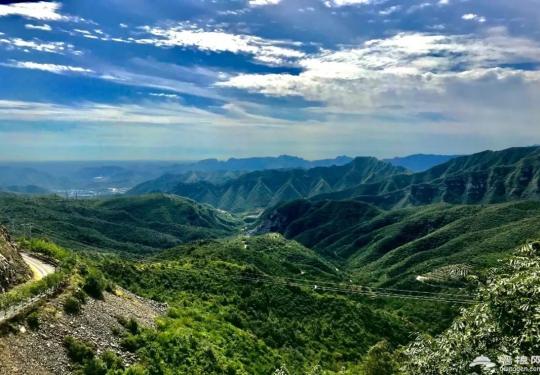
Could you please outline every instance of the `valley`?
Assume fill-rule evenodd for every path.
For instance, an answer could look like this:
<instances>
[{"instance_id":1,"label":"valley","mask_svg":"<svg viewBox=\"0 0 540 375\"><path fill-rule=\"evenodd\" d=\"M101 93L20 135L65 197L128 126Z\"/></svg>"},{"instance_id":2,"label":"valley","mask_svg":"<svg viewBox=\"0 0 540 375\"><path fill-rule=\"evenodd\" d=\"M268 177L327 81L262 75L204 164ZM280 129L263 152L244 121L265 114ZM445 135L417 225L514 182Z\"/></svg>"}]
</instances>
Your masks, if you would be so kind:
<instances>
[{"instance_id":1,"label":"valley","mask_svg":"<svg viewBox=\"0 0 540 375\"><path fill-rule=\"evenodd\" d=\"M4 266L8 275L17 275L0 298L0 306L20 304L36 295L45 296L9 321L0 342L10 367L24 366L15 352L5 349L40 346L38 334L53 337L60 356L47 362L35 356L27 367L48 373L94 373L112 374L213 373L250 374L313 374L369 374L374 349L392 363L392 371L383 374L415 374L411 366L427 366L403 355L417 349L426 359L434 349L415 335L428 335L436 340L449 340L456 320L469 318L461 312L477 310L496 269L502 280L508 275L500 262L513 262L515 250L531 239L540 238L540 202L538 198L539 148L522 148L457 157L418 174L373 158L357 158L342 166L269 170L245 173L220 183L193 181L188 184L172 174L144 183L123 196L84 199L4 193L0 195L0 221L18 241L5 234L4 257L12 260ZM86 314L96 314L109 328L100 328L107 334L86 334L71 323L70 316L86 321L86 330L93 332L101 324ZM459 196L450 181L472 178L481 175L482 194L469 182ZM418 188L427 184L440 193L419 199ZM47 259L58 264L54 273L34 260ZM73 344L88 357L73 357L69 351ZM139 308L152 310L150 321L140 315ZM62 334L75 337L69 344L59 339ZM31 282L32 269L43 272ZM41 328L30 328L36 318ZM125 311L126 318L117 316L116 311Z\"/></svg>"}]
</instances>

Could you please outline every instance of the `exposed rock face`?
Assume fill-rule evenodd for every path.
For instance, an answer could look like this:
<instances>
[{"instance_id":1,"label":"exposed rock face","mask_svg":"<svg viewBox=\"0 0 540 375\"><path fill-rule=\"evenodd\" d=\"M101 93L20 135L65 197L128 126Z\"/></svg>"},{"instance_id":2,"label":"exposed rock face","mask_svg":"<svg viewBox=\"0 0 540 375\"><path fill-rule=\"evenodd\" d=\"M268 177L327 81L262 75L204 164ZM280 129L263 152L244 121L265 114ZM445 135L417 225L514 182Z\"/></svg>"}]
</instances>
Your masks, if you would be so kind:
<instances>
[{"instance_id":1,"label":"exposed rock face","mask_svg":"<svg viewBox=\"0 0 540 375\"><path fill-rule=\"evenodd\" d=\"M23 260L15 243L11 239L5 228L0 227L0 292L4 292L11 287L27 280L31 277L31 271Z\"/></svg>"}]
</instances>

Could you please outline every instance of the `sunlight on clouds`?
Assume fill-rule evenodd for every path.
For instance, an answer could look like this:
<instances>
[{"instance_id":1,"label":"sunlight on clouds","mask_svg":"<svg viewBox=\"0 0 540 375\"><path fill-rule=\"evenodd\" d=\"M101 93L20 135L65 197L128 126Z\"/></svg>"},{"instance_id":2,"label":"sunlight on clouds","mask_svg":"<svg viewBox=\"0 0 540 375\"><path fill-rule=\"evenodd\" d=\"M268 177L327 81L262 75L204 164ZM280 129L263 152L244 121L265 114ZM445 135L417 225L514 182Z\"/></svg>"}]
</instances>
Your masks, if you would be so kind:
<instances>
[{"instance_id":1,"label":"sunlight on clouds","mask_svg":"<svg viewBox=\"0 0 540 375\"><path fill-rule=\"evenodd\" d=\"M60 54L71 53L75 55L80 55L83 53L75 49L74 45L63 42L43 42L36 39L32 40L25 40L18 38L0 38L0 45L4 45L9 50L15 49L19 49L28 52L32 50L40 52L53 53Z\"/></svg>"},{"instance_id":2,"label":"sunlight on clouds","mask_svg":"<svg viewBox=\"0 0 540 375\"><path fill-rule=\"evenodd\" d=\"M140 39L134 39L135 42L141 44L149 44L161 47L192 47L205 51L220 52L241 53L253 55L256 60L271 65L277 65L284 64L291 60L302 58L305 54L301 51L289 47L292 43L286 41L270 40L251 35L239 34L233 34L220 30L207 31L203 29L190 25L182 25L174 27L166 28L145 26L141 29L154 36L154 38Z\"/></svg>"},{"instance_id":3,"label":"sunlight on clouds","mask_svg":"<svg viewBox=\"0 0 540 375\"><path fill-rule=\"evenodd\" d=\"M324 3L327 7L338 7L356 5L364 5L373 3L373 0L325 0Z\"/></svg>"},{"instance_id":4,"label":"sunlight on clouds","mask_svg":"<svg viewBox=\"0 0 540 375\"><path fill-rule=\"evenodd\" d=\"M275 5L280 3L282 1L280 0L249 0L249 5L252 6L260 6Z\"/></svg>"},{"instance_id":5,"label":"sunlight on clouds","mask_svg":"<svg viewBox=\"0 0 540 375\"><path fill-rule=\"evenodd\" d=\"M183 105L177 101L166 100L161 103L154 101L149 101L138 104L117 104L87 103L71 106L52 103L44 103L4 100L0 100L0 119L34 122L53 121L93 123L127 124L189 126L203 126L210 129L222 127L231 128L256 127L260 126L269 127L290 127L296 123L250 113L240 106L230 103L223 106L222 113L216 113L195 107ZM171 95L160 93L152 93L153 96L172 99Z\"/></svg>"},{"instance_id":6,"label":"sunlight on clouds","mask_svg":"<svg viewBox=\"0 0 540 375\"><path fill-rule=\"evenodd\" d=\"M361 47L324 52L301 59L297 62L304 70L299 75L285 74L241 74L217 83L221 87L237 88L272 96L302 96L311 100L351 103L351 99L357 105L370 105L378 96L393 91L392 96L419 90L429 90L442 91L448 79L464 79L463 72L476 72L479 77L502 64L511 64L523 61L540 61L540 45L527 39L510 37L500 31L496 31L482 39L466 36L451 36L414 33L400 33L391 38L370 40ZM517 71L525 79L531 79L537 76L537 72L529 73ZM498 70L498 75L509 77L512 68Z\"/></svg>"},{"instance_id":7,"label":"sunlight on clouds","mask_svg":"<svg viewBox=\"0 0 540 375\"><path fill-rule=\"evenodd\" d=\"M18 3L6 5L0 5L0 17L14 15L32 19L56 21L65 20L68 18L57 12L61 9L61 4L57 2L48 2L42 1L38 2Z\"/></svg>"},{"instance_id":8,"label":"sunlight on clouds","mask_svg":"<svg viewBox=\"0 0 540 375\"><path fill-rule=\"evenodd\" d=\"M25 28L32 30L51 31L52 31L52 27L50 25L46 24L41 25L25 24Z\"/></svg>"},{"instance_id":9,"label":"sunlight on clouds","mask_svg":"<svg viewBox=\"0 0 540 375\"><path fill-rule=\"evenodd\" d=\"M473 13L466 13L468 14L464 14L462 17L463 20L471 21L475 21L479 23L483 23L486 22L486 18Z\"/></svg>"}]
</instances>

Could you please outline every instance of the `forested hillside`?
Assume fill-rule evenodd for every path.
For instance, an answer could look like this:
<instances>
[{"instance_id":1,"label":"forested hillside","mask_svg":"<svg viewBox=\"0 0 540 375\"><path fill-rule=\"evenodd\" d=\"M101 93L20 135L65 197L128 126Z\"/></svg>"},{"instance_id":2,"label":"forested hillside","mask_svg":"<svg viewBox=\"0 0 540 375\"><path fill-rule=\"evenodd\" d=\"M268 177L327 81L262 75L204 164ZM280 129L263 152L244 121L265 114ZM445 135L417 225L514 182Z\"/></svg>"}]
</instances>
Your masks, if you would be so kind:
<instances>
[{"instance_id":1,"label":"forested hillside","mask_svg":"<svg viewBox=\"0 0 540 375\"><path fill-rule=\"evenodd\" d=\"M284 204L266 212L257 230L261 232L278 231L288 238L296 240L324 255L347 265L353 275L363 282L386 285L401 284L417 284L414 280L416 276L446 265L465 263L477 269L485 269L496 264L497 260L505 256L510 248L514 248L530 238L540 238L540 201L523 201L490 205L459 205L439 204L388 211L383 211L371 205L356 201L318 201L300 200Z\"/></svg>"},{"instance_id":2,"label":"forested hillside","mask_svg":"<svg viewBox=\"0 0 540 375\"><path fill-rule=\"evenodd\" d=\"M374 158L355 158L351 163L341 166L323 167L304 170L300 169L259 171L246 174L236 179L220 184L214 184L202 181L197 183L179 183L173 187L163 184L160 180L143 184L132 189L128 194L138 194L158 191L162 191L190 198L200 202L208 203L218 208L234 212L240 212L257 210L282 202L347 189L360 184L374 183L384 180L393 175L405 173L405 168L395 167L388 163L380 161Z\"/></svg>"},{"instance_id":3,"label":"forested hillside","mask_svg":"<svg viewBox=\"0 0 540 375\"><path fill-rule=\"evenodd\" d=\"M410 333L418 329L409 319L379 305L366 296L328 291L315 287L343 281L345 275L326 260L307 248L276 235L265 236L182 245L167 251L151 259L136 263L108 258L102 259L100 266L106 274L119 284L144 296L168 302L171 308L167 317L160 320L156 330L144 330L130 337L127 342L142 357L142 362L151 374L174 372L210 374L226 373L237 374L272 374L281 369L290 374L308 374L315 370L330 373L357 374L363 357L371 346L384 338L395 346L408 342ZM417 306L430 306L421 302Z\"/></svg>"},{"instance_id":4,"label":"forested hillside","mask_svg":"<svg viewBox=\"0 0 540 375\"><path fill-rule=\"evenodd\" d=\"M458 204L497 203L523 199L540 199L540 147L534 147L512 148L501 151L487 151L467 156L459 157L420 173L397 175L374 183L362 184L349 189L317 196L320 200L326 199L337 200L353 198L374 204L380 207L387 209L412 205L422 205L439 202Z\"/></svg>"},{"instance_id":5,"label":"forested hillside","mask_svg":"<svg viewBox=\"0 0 540 375\"><path fill-rule=\"evenodd\" d=\"M506 261L493 270L487 283L478 290L478 303L464 310L448 330L437 336L420 336L412 343L400 352L401 364L390 373L396 373L411 374L433 374L456 375L480 373L503 374L511 372L520 373L536 372L536 360L540 346L538 335L540 328L538 294L540 282L539 278L540 264L540 243L534 242L521 247ZM474 361L481 356L484 361Z\"/></svg>"},{"instance_id":6,"label":"forested hillside","mask_svg":"<svg viewBox=\"0 0 540 375\"><path fill-rule=\"evenodd\" d=\"M152 327L141 327L133 322L121 338L122 348L138 358L133 368L122 367L125 374L185 373L190 374L359 374L364 375L415 374L414 365L434 374L452 374L435 362L440 349L448 342L465 352L470 344L458 340L452 322L462 306L476 305L457 321L475 335L469 319L477 312L493 317L501 307L475 298L476 289L493 279L491 268L510 258L512 249L540 236L540 202L537 198L539 148L522 148L460 157L422 173L411 174L373 158L358 158L346 166L300 170L272 170L249 173L220 184L203 183L177 184L173 175L149 183L173 189L177 194L130 195L107 199L74 200L57 197L24 197L12 194L0 195L0 218L17 236L49 238L77 252L79 278L84 278L89 269L100 278L103 288L116 284L136 294L168 304L169 312ZM180 189L189 189L196 200L220 199L214 203L242 213L277 203L258 217L243 221L242 217L178 195ZM480 204L469 198L474 190L469 178L488 175ZM82 370L98 365L100 357L78 363ZM466 186L464 195L455 194L457 187L449 181L462 181ZM412 192L426 191L425 184L438 194L420 196ZM526 316L503 304L515 317ZM371 191L373 195L347 195L359 191ZM417 334L434 336L413 341ZM33 240L21 244L50 244ZM506 286L520 282L509 277ZM484 343L485 335L470 343ZM402 193L407 199L391 201ZM392 192L379 195L378 188ZM330 188L334 193L318 194ZM463 361L473 355L467 351Z\"/></svg>"},{"instance_id":7,"label":"forested hillside","mask_svg":"<svg viewBox=\"0 0 540 375\"><path fill-rule=\"evenodd\" d=\"M229 214L218 211L209 206L200 204L177 196L159 194L136 197L124 197L104 199L86 199L82 200L66 199L57 196L37 197L26 197L10 194L0 194L0 222L20 236L48 237L63 245L81 250L110 251L123 251L133 253L145 253L171 247L181 243L199 239L223 237L237 232L239 222Z\"/></svg>"}]
</instances>

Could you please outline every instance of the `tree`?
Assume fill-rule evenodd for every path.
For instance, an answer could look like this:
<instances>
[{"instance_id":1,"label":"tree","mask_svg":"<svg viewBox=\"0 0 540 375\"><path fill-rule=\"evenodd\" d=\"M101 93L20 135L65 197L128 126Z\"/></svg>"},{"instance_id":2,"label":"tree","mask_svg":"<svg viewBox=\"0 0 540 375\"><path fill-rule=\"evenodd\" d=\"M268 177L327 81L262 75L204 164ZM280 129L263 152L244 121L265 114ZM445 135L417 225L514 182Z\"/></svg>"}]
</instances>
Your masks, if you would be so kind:
<instances>
[{"instance_id":1,"label":"tree","mask_svg":"<svg viewBox=\"0 0 540 375\"><path fill-rule=\"evenodd\" d=\"M380 341L380 342L371 347L363 361L361 367L362 375L392 375L396 373L396 367L389 343L386 341Z\"/></svg>"},{"instance_id":2,"label":"tree","mask_svg":"<svg viewBox=\"0 0 540 375\"><path fill-rule=\"evenodd\" d=\"M540 270L540 243L536 242L522 247L504 266L492 271L488 281L479 291L479 302L464 310L448 330L436 337L422 336L408 346L403 352L405 359L402 370L407 374L429 374L460 375L473 373L470 365L477 357L482 356L494 362L503 362L501 358L531 357L540 354ZM502 365L493 370L503 374Z\"/></svg>"}]
</instances>

